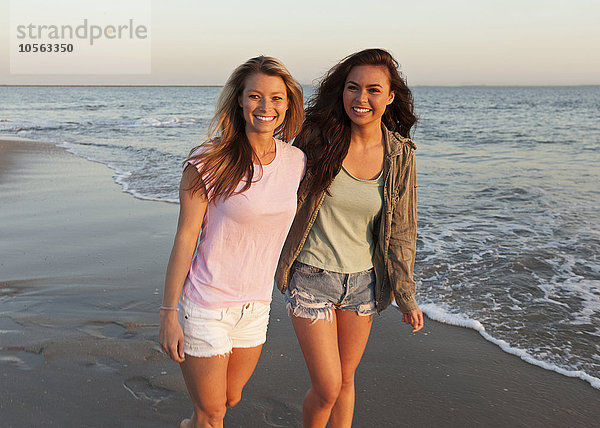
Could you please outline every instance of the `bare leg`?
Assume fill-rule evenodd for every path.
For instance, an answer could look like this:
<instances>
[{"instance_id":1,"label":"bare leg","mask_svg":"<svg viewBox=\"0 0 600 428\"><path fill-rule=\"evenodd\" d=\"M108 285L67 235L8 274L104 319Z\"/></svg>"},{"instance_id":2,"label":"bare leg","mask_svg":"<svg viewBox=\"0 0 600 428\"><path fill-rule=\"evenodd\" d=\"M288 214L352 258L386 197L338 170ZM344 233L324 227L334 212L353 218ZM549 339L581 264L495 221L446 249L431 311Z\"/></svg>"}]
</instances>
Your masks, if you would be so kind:
<instances>
[{"instance_id":1,"label":"bare leg","mask_svg":"<svg viewBox=\"0 0 600 428\"><path fill-rule=\"evenodd\" d=\"M355 311L336 310L337 326L337 335L342 375L342 385L340 393L332 410L329 422L331 428L351 428L354 409L355 398L354 375L365 349L371 329L372 321L372 315L368 316L359 316Z\"/></svg>"},{"instance_id":2,"label":"bare leg","mask_svg":"<svg viewBox=\"0 0 600 428\"><path fill-rule=\"evenodd\" d=\"M184 378L194 406L194 413L191 419L184 420L181 424L181 428L206 427L222 427L227 407L231 407L238 403L241 397L242 389L249 379L258 361L263 345L251 348L233 348L232 352L226 356L205 358L200 358L186 355L186 359L181 365Z\"/></svg>"},{"instance_id":3,"label":"bare leg","mask_svg":"<svg viewBox=\"0 0 600 428\"><path fill-rule=\"evenodd\" d=\"M185 359L180 365L186 385L194 407L194 413L191 420L183 420L180 427L203 428L223 428L223 419L226 413L227 369L229 361L229 355L204 358L191 356L186 354Z\"/></svg>"},{"instance_id":4,"label":"bare leg","mask_svg":"<svg viewBox=\"0 0 600 428\"><path fill-rule=\"evenodd\" d=\"M232 352L230 355L227 371L227 388L226 395L227 399L226 403L227 407L233 407L240 401L243 388L251 376L258 362L262 349L262 345L250 348L233 348Z\"/></svg>"},{"instance_id":5,"label":"bare leg","mask_svg":"<svg viewBox=\"0 0 600 428\"><path fill-rule=\"evenodd\" d=\"M325 427L330 416L331 410L337 400L342 383L342 374L338 348L336 316L332 317L332 321L322 320L313 321L308 319L292 316L292 322L307 365L311 380L311 387L305 397L303 405L303 421L304 427Z\"/></svg>"}]
</instances>

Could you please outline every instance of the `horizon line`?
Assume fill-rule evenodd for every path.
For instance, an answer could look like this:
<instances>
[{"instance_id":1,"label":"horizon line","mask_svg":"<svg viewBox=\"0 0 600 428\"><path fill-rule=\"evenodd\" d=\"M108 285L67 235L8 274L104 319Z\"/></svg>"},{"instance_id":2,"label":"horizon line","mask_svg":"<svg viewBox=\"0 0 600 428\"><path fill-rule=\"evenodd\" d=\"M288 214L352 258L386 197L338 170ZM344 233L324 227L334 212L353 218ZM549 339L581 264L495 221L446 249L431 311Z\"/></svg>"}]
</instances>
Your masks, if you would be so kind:
<instances>
[{"instance_id":1,"label":"horizon line","mask_svg":"<svg viewBox=\"0 0 600 428\"><path fill-rule=\"evenodd\" d=\"M0 87L223 87L225 84L0 84ZM591 84L587 83L581 84L480 84L470 84L423 84L407 85L410 87L583 87L600 86L600 83ZM313 84L300 83L304 86L317 86Z\"/></svg>"}]
</instances>

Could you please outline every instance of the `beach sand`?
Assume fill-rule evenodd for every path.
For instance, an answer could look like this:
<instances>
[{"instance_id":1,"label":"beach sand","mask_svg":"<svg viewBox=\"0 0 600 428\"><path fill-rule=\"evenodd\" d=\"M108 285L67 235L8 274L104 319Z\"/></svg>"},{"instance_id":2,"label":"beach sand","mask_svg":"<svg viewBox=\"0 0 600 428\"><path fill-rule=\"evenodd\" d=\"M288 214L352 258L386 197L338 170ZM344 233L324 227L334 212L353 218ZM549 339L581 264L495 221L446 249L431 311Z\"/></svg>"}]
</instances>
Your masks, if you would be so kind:
<instances>
[{"instance_id":1,"label":"beach sand","mask_svg":"<svg viewBox=\"0 0 600 428\"><path fill-rule=\"evenodd\" d=\"M77 157L48 143L0 140L0 425L4 427L106 427L133 426L156 427L178 426L179 421L191 413L191 406L178 366L165 357L158 344L158 308L161 302L163 279L177 220L178 205L134 199L113 182L109 168ZM472 330L449 326L426 319L425 328L415 335L400 320L400 313L392 308L375 317L371 338L356 376L357 396L354 427L448 426L523 427L597 426L600 415L600 392L587 383L536 367L505 353ZM280 294L275 291L267 341L255 373L245 389L242 402L227 412L225 427L296 427L301 425L301 403L310 381Z\"/></svg>"}]
</instances>

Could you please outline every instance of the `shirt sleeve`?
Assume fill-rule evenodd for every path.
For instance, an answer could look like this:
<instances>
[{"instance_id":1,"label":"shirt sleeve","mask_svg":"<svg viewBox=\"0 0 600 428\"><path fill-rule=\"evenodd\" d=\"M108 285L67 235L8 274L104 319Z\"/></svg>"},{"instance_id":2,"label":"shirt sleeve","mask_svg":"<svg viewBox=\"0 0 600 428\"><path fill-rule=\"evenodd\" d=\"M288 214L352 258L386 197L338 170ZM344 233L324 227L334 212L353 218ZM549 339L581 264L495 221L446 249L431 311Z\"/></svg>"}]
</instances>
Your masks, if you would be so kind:
<instances>
[{"instance_id":1,"label":"shirt sleeve","mask_svg":"<svg viewBox=\"0 0 600 428\"><path fill-rule=\"evenodd\" d=\"M417 200L416 183L416 169L414 152L413 148L407 148L404 166L402 170L400 179L402 184L395 199L395 203L391 229L388 272L396 302L403 312L409 312L418 308L414 295L416 291L416 285L413 276L416 248L416 238L417 216L416 204Z\"/></svg>"}]
</instances>

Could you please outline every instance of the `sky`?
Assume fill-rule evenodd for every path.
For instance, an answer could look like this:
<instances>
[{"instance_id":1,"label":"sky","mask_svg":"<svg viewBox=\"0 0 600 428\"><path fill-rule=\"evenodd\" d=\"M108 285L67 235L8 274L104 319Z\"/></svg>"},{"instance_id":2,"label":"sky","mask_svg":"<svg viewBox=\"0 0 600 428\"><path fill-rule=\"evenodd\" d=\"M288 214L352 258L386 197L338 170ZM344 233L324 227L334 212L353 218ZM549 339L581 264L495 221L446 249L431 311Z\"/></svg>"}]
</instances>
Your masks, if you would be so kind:
<instances>
[{"instance_id":1,"label":"sky","mask_svg":"<svg viewBox=\"0 0 600 428\"><path fill-rule=\"evenodd\" d=\"M141 84L222 85L233 69L248 58L262 54L278 57L301 83L313 84L332 66L348 54L368 47L381 47L390 51L397 59L409 85L571 85L600 84L600 0L411 0L349 0L342 2L323 0L256 2L245 0L138 0L143 6L137 10L142 16L147 11L150 23L145 48L139 48L140 56L124 55L120 58L111 57L111 48L102 50L100 41L90 54L103 61L104 67L95 68L96 73L78 72L79 68L66 64L67 56L54 55L55 62L66 62L61 70L47 66L37 66L32 74L20 72L12 62L17 42L15 36L17 22L11 16L11 0L0 0L0 84ZM44 0L27 9L51 23L66 20L69 8L59 3L68 0ZM91 20L101 18L100 1L79 0ZM142 64L144 54L149 64L133 73L113 74L119 63Z\"/></svg>"}]
</instances>

